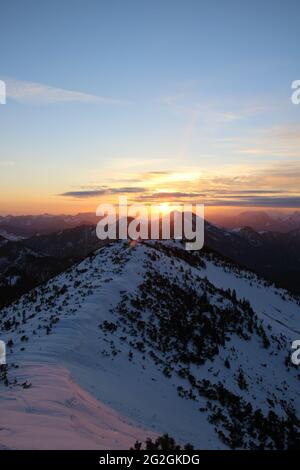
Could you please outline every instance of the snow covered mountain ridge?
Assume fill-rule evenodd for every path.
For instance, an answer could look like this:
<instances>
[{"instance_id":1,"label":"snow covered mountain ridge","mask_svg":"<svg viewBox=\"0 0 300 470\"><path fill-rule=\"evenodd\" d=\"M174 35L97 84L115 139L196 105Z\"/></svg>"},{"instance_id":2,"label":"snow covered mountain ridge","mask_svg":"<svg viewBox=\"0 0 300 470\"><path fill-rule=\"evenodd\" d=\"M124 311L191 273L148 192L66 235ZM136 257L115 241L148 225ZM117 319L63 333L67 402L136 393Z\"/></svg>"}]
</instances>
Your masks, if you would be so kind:
<instances>
[{"instance_id":1,"label":"snow covered mountain ridge","mask_svg":"<svg viewBox=\"0 0 300 470\"><path fill-rule=\"evenodd\" d=\"M0 377L0 446L7 448L129 448L138 439L167 432L181 443L189 442L199 449L242 448L278 449L299 447L300 413L299 386L299 370L290 361L292 341L300 337L300 308L299 299L269 285L250 272L244 271L214 255L202 252L187 252L179 241L138 243L117 242L102 248L77 265L20 298L17 302L0 311L1 339L7 343L8 367L2 369ZM30 428L30 439L25 433Z\"/></svg>"}]
</instances>

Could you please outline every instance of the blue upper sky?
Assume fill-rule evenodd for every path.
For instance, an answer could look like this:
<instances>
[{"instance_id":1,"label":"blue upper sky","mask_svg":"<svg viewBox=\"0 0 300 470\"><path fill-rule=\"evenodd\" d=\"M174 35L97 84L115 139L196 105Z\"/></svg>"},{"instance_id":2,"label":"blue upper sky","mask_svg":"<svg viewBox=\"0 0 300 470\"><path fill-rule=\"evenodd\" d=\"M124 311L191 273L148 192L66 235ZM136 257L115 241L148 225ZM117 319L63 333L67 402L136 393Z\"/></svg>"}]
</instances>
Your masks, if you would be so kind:
<instances>
[{"instance_id":1,"label":"blue upper sky","mask_svg":"<svg viewBox=\"0 0 300 470\"><path fill-rule=\"evenodd\" d=\"M7 85L7 104L0 107L0 213L43 210L35 203L38 197L46 209L53 212L60 207L73 212L86 201L75 202L58 194L84 188L140 186L142 190L161 190L166 191L187 189L191 192L214 191L215 202L243 173L246 180L236 183L236 191L275 189L286 198L293 198L291 207L297 206L299 181L299 142L300 107L291 104L291 82L300 78L299 41L300 1L269 0L254 1L192 0L66 0L42 2L35 0L2 0L0 4L0 77ZM157 178L157 172L165 172L166 178ZM291 171L282 179L282 168ZM238 204L243 205L236 195L232 194Z\"/></svg>"}]
</instances>

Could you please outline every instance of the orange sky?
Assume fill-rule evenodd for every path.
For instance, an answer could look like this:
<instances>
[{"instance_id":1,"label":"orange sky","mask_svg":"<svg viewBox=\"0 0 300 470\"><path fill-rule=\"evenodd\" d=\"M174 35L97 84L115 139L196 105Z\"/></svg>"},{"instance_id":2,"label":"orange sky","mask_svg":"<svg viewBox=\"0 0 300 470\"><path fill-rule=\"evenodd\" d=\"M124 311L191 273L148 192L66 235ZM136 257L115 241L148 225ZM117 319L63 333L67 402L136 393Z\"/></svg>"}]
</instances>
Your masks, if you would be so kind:
<instances>
[{"instance_id":1,"label":"orange sky","mask_svg":"<svg viewBox=\"0 0 300 470\"><path fill-rule=\"evenodd\" d=\"M120 166L117 172L113 166L104 171L78 175L74 177L65 174L49 175L43 179L31 177L29 182L21 177L19 169L5 168L6 175L0 188L0 214L18 214L59 213L74 214L80 212L95 212L98 205L104 202L117 204L119 195L127 196L128 203L140 202L145 204L158 203L197 203L206 205L206 214L228 213L241 212L247 208L258 209L295 210L300 194L300 162L288 160L285 164L281 163L265 165L226 165L221 169L212 166L204 170L197 167L183 167L172 170L149 171L134 171L131 167L128 171ZM68 176L75 183L67 185Z\"/></svg>"}]
</instances>

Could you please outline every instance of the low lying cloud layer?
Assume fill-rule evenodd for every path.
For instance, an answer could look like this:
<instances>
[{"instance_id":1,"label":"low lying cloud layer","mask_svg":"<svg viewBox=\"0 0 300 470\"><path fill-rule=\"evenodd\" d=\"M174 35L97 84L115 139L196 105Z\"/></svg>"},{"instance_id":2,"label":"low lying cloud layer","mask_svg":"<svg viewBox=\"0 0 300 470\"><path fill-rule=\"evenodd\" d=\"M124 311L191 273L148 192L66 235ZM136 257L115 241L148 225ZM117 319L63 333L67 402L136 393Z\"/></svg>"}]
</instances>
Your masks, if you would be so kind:
<instances>
[{"instance_id":1,"label":"low lying cloud layer","mask_svg":"<svg viewBox=\"0 0 300 470\"><path fill-rule=\"evenodd\" d=\"M122 174L119 178L119 186L116 187L118 180L114 175L111 179L111 184L106 186L83 186L78 189L62 193L61 196L80 199L112 197L123 194L128 195L130 202L151 203L168 202L176 204L185 203L193 204L200 203L209 206L263 207L286 208L300 208L300 162L296 161L285 162L263 167L242 167L238 169L234 167L228 168L221 173L217 169L209 173L198 170L170 171L153 171L140 174ZM136 181L141 185L129 186L121 185L130 181Z\"/></svg>"},{"instance_id":2,"label":"low lying cloud layer","mask_svg":"<svg viewBox=\"0 0 300 470\"><path fill-rule=\"evenodd\" d=\"M132 194L141 193L145 191L145 189L144 188L134 187L122 187L120 188L110 188L94 189L88 190L70 191L60 194L60 196L70 197L77 198L90 198L97 197L105 195L124 194Z\"/></svg>"}]
</instances>

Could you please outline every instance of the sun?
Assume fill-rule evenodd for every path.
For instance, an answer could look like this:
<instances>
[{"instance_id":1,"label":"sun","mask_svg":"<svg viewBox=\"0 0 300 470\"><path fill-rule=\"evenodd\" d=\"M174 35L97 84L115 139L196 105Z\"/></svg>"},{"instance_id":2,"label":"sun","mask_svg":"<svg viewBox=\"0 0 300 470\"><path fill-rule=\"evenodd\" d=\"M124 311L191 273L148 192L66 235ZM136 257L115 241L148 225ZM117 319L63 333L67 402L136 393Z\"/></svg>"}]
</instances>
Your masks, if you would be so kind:
<instances>
[{"instance_id":1,"label":"sun","mask_svg":"<svg viewBox=\"0 0 300 470\"><path fill-rule=\"evenodd\" d=\"M166 214L170 212L170 207L169 203L161 203L159 206L159 210L162 214Z\"/></svg>"}]
</instances>

